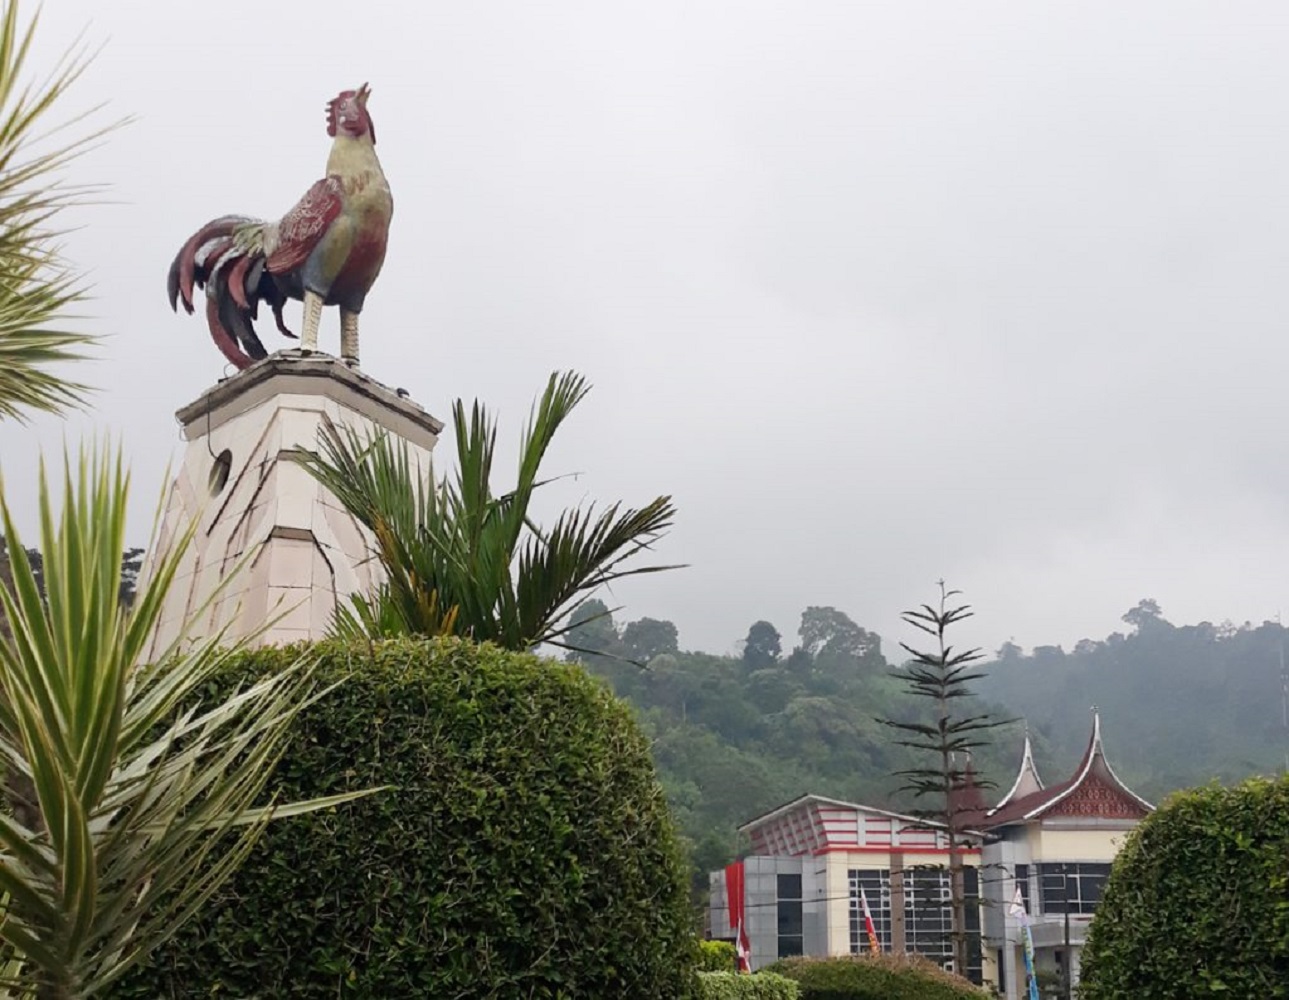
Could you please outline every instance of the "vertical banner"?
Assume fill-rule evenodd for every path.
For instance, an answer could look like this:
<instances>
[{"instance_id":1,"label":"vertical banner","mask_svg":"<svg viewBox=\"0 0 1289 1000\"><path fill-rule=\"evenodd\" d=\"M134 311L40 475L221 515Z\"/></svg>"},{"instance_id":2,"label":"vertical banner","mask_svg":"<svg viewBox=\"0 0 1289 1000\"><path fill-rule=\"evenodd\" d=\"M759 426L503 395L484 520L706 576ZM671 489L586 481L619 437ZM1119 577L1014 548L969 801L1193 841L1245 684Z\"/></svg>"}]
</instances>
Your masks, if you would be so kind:
<instances>
[{"instance_id":1,"label":"vertical banner","mask_svg":"<svg viewBox=\"0 0 1289 1000\"><path fill-rule=\"evenodd\" d=\"M1013 901L1009 907L1009 914L1021 923L1023 949L1028 985L1029 1000L1040 1000L1034 965L1034 949L1029 918L1024 905L1021 889L1018 883L1015 890Z\"/></svg>"}]
</instances>

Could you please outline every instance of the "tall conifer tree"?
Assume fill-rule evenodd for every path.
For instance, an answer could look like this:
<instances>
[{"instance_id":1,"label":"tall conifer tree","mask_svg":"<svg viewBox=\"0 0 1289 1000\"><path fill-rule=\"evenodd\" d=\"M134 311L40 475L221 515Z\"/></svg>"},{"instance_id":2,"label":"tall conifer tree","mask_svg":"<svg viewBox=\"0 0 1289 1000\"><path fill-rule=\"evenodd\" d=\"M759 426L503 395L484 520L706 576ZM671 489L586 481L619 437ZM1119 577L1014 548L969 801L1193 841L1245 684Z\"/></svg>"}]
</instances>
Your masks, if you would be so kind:
<instances>
[{"instance_id":1,"label":"tall conifer tree","mask_svg":"<svg viewBox=\"0 0 1289 1000\"><path fill-rule=\"evenodd\" d=\"M946 641L948 628L974 615L967 604L950 605L961 593L947 588L941 580L938 606L925 604L900 616L908 624L934 638L935 648L927 652L899 643L911 658L896 673L913 695L931 700L934 706L934 721L927 722L878 719L904 736L895 742L926 756L928 765L896 772L905 781L900 789L935 805L915 808L915 814L946 834L949 863L953 958L956 973L966 976L971 950L967 925L967 905L962 853L971 814L980 808L978 790L992 784L978 779L970 763L972 751L989 743L982 734L1012 720L994 720L988 713L966 714L961 711L962 700L973 696L969 683L985 676L971 666L983 656L979 647L958 651Z\"/></svg>"}]
</instances>

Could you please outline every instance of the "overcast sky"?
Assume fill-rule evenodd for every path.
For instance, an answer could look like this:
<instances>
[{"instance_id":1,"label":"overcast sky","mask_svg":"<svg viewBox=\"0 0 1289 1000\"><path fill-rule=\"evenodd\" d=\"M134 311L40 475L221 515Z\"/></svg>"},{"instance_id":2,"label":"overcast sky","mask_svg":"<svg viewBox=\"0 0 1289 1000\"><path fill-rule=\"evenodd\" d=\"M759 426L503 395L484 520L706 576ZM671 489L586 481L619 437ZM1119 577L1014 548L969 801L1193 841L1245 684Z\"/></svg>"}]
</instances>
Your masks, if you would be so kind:
<instances>
[{"instance_id":1,"label":"overcast sky","mask_svg":"<svg viewBox=\"0 0 1289 1000\"><path fill-rule=\"evenodd\" d=\"M364 313L364 369L446 418L452 398L484 398L511 442L550 371L575 367L596 386L551 453L549 471L584 473L551 493L550 501L675 498L681 515L659 556L691 568L618 586L624 616L673 619L684 647L726 651L761 617L791 638L806 604L834 605L893 643L910 637L897 612L932 597L938 577L964 590L978 612L971 639L990 648L1011 637L1026 647L1107 635L1140 597L1156 597L1172 622L1264 620L1289 607L1289 419L1289 7L1282 3L864 3L754 2L416 3L50 0L41 25L44 61L82 30L105 47L77 95L138 119L75 169L75 179L110 182L115 203L85 212L67 250L97 286L90 329L110 336L102 361L75 371L101 388L89 418L0 426L0 448L12 503L30 520L35 456L101 427L119 434L133 462L139 542L180 440L173 413L227 372L200 319L169 313L163 276L181 242L208 218L228 212L278 217L321 175L327 154L323 103L365 80L396 207L387 264ZM328 310L322 348L336 351L338 319ZM261 335L271 350L287 345L268 323Z\"/></svg>"}]
</instances>

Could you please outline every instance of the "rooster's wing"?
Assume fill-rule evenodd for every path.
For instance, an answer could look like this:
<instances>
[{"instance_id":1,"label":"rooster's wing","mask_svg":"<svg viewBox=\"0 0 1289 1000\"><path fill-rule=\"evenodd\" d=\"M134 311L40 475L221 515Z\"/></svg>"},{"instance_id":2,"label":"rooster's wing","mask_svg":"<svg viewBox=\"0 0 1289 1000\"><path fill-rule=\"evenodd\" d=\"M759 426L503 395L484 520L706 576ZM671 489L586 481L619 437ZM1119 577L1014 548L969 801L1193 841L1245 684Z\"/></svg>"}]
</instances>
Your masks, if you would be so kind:
<instances>
[{"instance_id":1,"label":"rooster's wing","mask_svg":"<svg viewBox=\"0 0 1289 1000\"><path fill-rule=\"evenodd\" d=\"M310 189L279 223L277 244L267 258L265 265L268 272L279 274L297 269L305 262L342 210L344 194L343 184L339 177L330 176L315 183Z\"/></svg>"}]
</instances>

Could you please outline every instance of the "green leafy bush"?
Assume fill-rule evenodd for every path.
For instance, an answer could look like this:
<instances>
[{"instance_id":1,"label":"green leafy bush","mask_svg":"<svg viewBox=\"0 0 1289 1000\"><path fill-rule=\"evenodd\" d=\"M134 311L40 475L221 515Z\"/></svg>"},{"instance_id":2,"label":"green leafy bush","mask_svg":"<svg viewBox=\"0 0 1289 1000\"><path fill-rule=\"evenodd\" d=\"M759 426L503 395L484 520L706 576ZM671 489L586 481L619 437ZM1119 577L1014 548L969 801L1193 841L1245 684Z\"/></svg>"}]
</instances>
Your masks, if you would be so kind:
<instances>
[{"instance_id":1,"label":"green leafy bush","mask_svg":"<svg viewBox=\"0 0 1289 1000\"><path fill-rule=\"evenodd\" d=\"M698 976L699 983L698 1000L798 1000L800 993L797 983L783 976L769 972L762 972L751 975L729 972L700 972Z\"/></svg>"},{"instance_id":2,"label":"green leafy bush","mask_svg":"<svg viewBox=\"0 0 1289 1000\"><path fill-rule=\"evenodd\" d=\"M730 941L706 940L699 940L698 967L700 971L713 972L734 972L736 968L736 949Z\"/></svg>"},{"instance_id":3,"label":"green leafy bush","mask_svg":"<svg viewBox=\"0 0 1289 1000\"><path fill-rule=\"evenodd\" d=\"M521 997L525 998L682 997L693 987L695 946L685 884L685 868L645 742L627 709L580 668L453 639L319 645L319 681L349 679L297 719L293 741L276 773L272 790L289 799L386 784L394 788L340 809L272 825L223 892L141 968L110 991L117 998L196 997ZM243 656L211 695L279 669L300 651L265 649Z\"/></svg>"},{"instance_id":4,"label":"green leafy bush","mask_svg":"<svg viewBox=\"0 0 1289 1000\"><path fill-rule=\"evenodd\" d=\"M767 969L795 980L801 987L801 1000L982 1000L990 995L963 979L946 972L925 958L910 954L882 954L823 959L801 958L786 959L773 964Z\"/></svg>"},{"instance_id":5,"label":"green leafy bush","mask_svg":"<svg viewBox=\"0 0 1289 1000\"><path fill-rule=\"evenodd\" d=\"M1233 788L1207 787L1177 794L1138 826L1119 853L1090 929L1082 966L1081 997L1094 1000L1131 996L1140 1000L1221 997L1289 998L1289 777L1276 780L1254 779Z\"/></svg>"}]
</instances>

